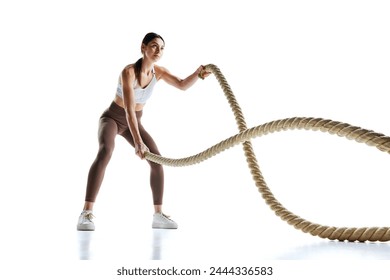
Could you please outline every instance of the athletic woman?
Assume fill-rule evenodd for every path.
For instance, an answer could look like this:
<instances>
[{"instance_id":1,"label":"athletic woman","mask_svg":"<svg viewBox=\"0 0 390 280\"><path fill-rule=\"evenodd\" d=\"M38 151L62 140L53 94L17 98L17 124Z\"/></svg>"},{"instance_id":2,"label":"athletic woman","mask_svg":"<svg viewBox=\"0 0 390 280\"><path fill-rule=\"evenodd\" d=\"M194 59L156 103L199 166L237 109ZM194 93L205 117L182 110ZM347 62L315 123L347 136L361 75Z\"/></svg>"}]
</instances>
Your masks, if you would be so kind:
<instances>
[{"instance_id":1,"label":"athletic woman","mask_svg":"<svg viewBox=\"0 0 390 280\"><path fill-rule=\"evenodd\" d=\"M183 80L172 74L165 68L154 64L163 56L165 43L162 37L155 33L147 33L143 40L141 46L142 57L135 63L127 66L122 71L118 81L117 91L114 99L109 108L104 111L100 118L98 133L99 149L96 157L89 171L86 190L85 203L77 225L77 230L94 231L95 227L92 213L94 204L103 180L104 174L114 149L114 143L116 135L122 135L135 149L135 154L143 160L147 151L160 155L156 143L142 125L141 120L144 106L152 94L155 85L159 80L163 80L170 85L182 90L190 88L198 79L207 77L210 73L206 71L203 66L198 67L196 71ZM153 197L154 211L152 227L157 228L176 229L178 224L162 212L164 185L164 171L162 166L147 160L150 167L150 183Z\"/></svg>"}]
</instances>

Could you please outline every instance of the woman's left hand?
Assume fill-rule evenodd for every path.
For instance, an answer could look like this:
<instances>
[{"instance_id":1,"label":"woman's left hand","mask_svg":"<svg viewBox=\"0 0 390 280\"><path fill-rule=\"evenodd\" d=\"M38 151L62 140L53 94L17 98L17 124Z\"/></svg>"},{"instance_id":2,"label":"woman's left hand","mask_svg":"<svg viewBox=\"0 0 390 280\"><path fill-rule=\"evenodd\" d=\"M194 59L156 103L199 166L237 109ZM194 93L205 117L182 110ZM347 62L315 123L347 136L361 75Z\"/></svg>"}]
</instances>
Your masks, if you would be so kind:
<instances>
[{"instance_id":1,"label":"woman's left hand","mask_svg":"<svg viewBox=\"0 0 390 280\"><path fill-rule=\"evenodd\" d=\"M198 68L198 76L199 78L204 79L210 75L212 73L208 71L204 68L206 67L202 65Z\"/></svg>"}]
</instances>

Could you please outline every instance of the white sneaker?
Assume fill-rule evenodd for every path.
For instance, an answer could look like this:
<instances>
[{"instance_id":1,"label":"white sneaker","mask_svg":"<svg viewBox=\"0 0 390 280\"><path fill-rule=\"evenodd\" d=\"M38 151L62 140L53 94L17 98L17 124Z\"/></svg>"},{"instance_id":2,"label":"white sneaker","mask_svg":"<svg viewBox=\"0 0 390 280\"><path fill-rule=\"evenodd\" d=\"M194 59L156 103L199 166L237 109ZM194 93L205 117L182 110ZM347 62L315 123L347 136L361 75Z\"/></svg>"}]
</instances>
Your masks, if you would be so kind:
<instances>
[{"instance_id":1,"label":"white sneaker","mask_svg":"<svg viewBox=\"0 0 390 280\"><path fill-rule=\"evenodd\" d=\"M153 219L152 228L163 229L177 229L178 227L177 223L175 222L166 215L162 213L156 213L153 215Z\"/></svg>"},{"instance_id":2,"label":"white sneaker","mask_svg":"<svg viewBox=\"0 0 390 280\"><path fill-rule=\"evenodd\" d=\"M94 217L91 210L84 210L80 215L77 226L77 230L80 231L93 231L95 230L95 226L92 220Z\"/></svg>"}]
</instances>

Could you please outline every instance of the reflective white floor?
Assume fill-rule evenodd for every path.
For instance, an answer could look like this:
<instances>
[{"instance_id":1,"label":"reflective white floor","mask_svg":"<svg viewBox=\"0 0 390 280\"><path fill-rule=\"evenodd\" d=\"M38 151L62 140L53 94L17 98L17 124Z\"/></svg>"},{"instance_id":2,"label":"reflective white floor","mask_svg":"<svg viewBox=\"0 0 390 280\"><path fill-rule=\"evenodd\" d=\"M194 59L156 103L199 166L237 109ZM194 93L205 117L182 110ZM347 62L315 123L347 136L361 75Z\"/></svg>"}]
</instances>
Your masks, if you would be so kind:
<instances>
[{"instance_id":1,"label":"reflective white floor","mask_svg":"<svg viewBox=\"0 0 390 280\"><path fill-rule=\"evenodd\" d=\"M150 215L140 215L132 220L133 224L127 223L113 227L116 222L126 215L118 212L117 218L111 221L104 215L100 215L96 218L95 223L97 228L95 232L76 232L74 219L67 219L65 224L52 225L51 229L44 228L46 221L32 221L26 213L26 222L30 221L25 230L11 231L4 231L2 235L0 256L7 258L10 262L21 263L36 260L43 262L57 260L64 262L70 262L80 260L111 261L133 261L142 262L152 260L159 260L171 262L189 262L198 261L227 263L239 261L282 260L319 260L323 261L344 260L390 260L390 244L376 242L354 243L332 241L315 237L297 230L268 212L269 215L259 215L259 213L249 213L239 221L241 214L239 210L236 217L233 212L221 222L215 221L214 213L197 219L196 215L190 216L191 222L178 215L176 220L180 227L176 230L170 230L152 229ZM52 222L54 218L49 216L48 221ZM232 223L227 222L230 218Z\"/></svg>"},{"instance_id":2,"label":"reflective white floor","mask_svg":"<svg viewBox=\"0 0 390 280\"><path fill-rule=\"evenodd\" d=\"M189 267L240 265L264 265L282 262L301 261L320 261L313 264L326 266L329 261L333 265L365 266L369 263L376 265L382 261L386 261L382 267L386 268L390 259L390 243L351 243L330 241L311 236L296 230L275 217L267 218L262 222L246 224L245 218L240 226L229 224L215 226L206 218L202 227L180 220L178 230L157 230L151 229L149 221L141 222L136 226L124 225L116 229L110 228L104 216L95 222L99 228L94 232L76 232L74 222L68 221L69 228L65 229L54 226L51 230L41 230L41 224L34 229L4 232L1 241L1 257L7 264L1 273L10 273L16 277L6 279L19 279L23 273L27 276L44 274L50 276L60 273L64 278L59 277L55 279L65 279L82 275L95 277L105 273L109 277L113 277L117 268L126 267L146 266L153 267L167 265ZM296 271L297 266L306 266L303 262L294 263L290 271Z\"/></svg>"},{"instance_id":3,"label":"reflective white floor","mask_svg":"<svg viewBox=\"0 0 390 280\"><path fill-rule=\"evenodd\" d=\"M240 237L235 233L212 231L195 232L191 230L153 230L139 231L124 234L93 232L78 232L74 245L77 249L77 257L81 260L110 260L115 259L138 260L160 260L177 261L184 260L189 261L201 259L207 261L216 260L220 261L257 260L332 260L336 259L345 260L390 260L390 246L386 243L349 243L324 240L313 240L309 237L307 242L300 241L296 243L292 240L288 241L267 239L262 239L260 233L242 231L244 236Z\"/></svg>"}]
</instances>

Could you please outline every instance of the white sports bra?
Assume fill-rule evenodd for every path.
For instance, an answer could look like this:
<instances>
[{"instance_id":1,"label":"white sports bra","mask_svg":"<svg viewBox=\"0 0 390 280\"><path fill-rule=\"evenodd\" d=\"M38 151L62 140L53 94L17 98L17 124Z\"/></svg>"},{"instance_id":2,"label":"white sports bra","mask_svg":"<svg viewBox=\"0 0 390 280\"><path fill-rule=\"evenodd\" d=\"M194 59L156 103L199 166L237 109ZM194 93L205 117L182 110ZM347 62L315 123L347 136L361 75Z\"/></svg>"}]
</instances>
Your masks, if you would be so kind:
<instances>
[{"instance_id":1,"label":"white sports bra","mask_svg":"<svg viewBox=\"0 0 390 280\"><path fill-rule=\"evenodd\" d=\"M149 84L144 88L141 88L138 83L135 79L133 86L135 97L135 102L138 104L145 104L147 100L151 97L153 90L154 87L157 82L157 77L156 79L154 68L152 68L153 77ZM121 81L121 77L119 77L118 81L117 92L116 90L116 95L122 98L123 98L123 89Z\"/></svg>"}]
</instances>

